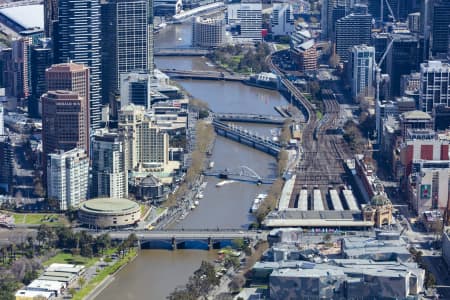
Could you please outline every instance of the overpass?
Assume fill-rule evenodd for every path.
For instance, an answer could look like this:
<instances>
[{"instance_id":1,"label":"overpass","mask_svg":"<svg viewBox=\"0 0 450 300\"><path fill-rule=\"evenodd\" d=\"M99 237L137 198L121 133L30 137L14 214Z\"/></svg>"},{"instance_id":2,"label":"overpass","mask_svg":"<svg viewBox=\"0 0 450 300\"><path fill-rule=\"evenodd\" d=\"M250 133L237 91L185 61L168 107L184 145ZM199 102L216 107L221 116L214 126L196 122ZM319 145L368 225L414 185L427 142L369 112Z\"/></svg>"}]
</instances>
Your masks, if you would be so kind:
<instances>
[{"instance_id":1,"label":"overpass","mask_svg":"<svg viewBox=\"0 0 450 300\"><path fill-rule=\"evenodd\" d=\"M214 249L225 247L231 244L234 239L249 239L253 240L258 239L267 239L267 233L259 231L225 230L185 230L179 229L177 230L155 231L144 231L140 230L130 231L112 231L108 232L111 239L120 240L125 240L131 233L135 233L139 241L141 248L172 249L172 250L181 249Z\"/></svg>"},{"instance_id":2,"label":"overpass","mask_svg":"<svg viewBox=\"0 0 450 300\"><path fill-rule=\"evenodd\" d=\"M248 76L237 75L233 75L228 73L213 71L191 71L185 70L165 69L161 69L162 72L165 73L172 78L188 79L205 80L213 80L236 81L243 81L248 79Z\"/></svg>"},{"instance_id":3,"label":"overpass","mask_svg":"<svg viewBox=\"0 0 450 300\"><path fill-rule=\"evenodd\" d=\"M173 24L180 23L181 23L190 19L193 17L200 15L210 14L212 13L221 11L226 9L225 4L224 2L216 2L214 3L207 4L196 8L182 12L173 16L171 21L169 22Z\"/></svg>"},{"instance_id":4,"label":"overpass","mask_svg":"<svg viewBox=\"0 0 450 300\"><path fill-rule=\"evenodd\" d=\"M250 123L273 124L281 125L284 124L285 119L284 117L268 115L255 114L237 113L214 113L213 115L214 119L220 121L237 122Z\"/></svg>"},{"instance_id":5,"label":"overpass","mask_svg":"<svg viewBox=\"0 0 450 300\"><path fill-rule=\"evenodd\" d=\"M154 56L204 56L210 53L212 51L207 49L201 48L154 48Z\"/></svg>"},{"instance_id":6,"label":"overpass","mask_svg":"<svg viewBox=\"0 0 450 300\"><path fill-rule=\"evenodd\" d=\"M247 130L236 127L219 121L214 119L212 123L217 134L254 148L258 150L262 151L277 157L282 148L281 144L272 141L268 138L262 137L251 133Z\"/></svg>"}]
</instances>

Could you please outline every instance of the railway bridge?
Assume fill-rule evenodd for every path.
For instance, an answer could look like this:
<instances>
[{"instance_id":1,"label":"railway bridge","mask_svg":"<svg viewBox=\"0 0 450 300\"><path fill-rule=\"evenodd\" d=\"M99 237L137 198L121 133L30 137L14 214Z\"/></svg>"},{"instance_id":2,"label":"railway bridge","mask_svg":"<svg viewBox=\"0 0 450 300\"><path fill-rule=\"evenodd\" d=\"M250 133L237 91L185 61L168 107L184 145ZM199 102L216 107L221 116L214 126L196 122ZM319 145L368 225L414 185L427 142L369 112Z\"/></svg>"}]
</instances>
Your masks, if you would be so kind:
<instances>
[{"instance_id":1,"label":"railway bridge","mask_svg":"<svg viewBox=\"0 0 450 300\"><path fill-rule=\"evenodd\" d=\"M274 156L278 156L279 152L280 152L282 147L279 143L271 141L270 138L262 137L251 133L247 130L224 123L214 119L212 123L217 134L223 136L259 150L267 153Z\"/></svg>"},{"instance_id":2,"label":"railway bridge","mask_svg":"<svg viewBox=\"0 0 450 300\"><path fill-rule=\"evenodd\" d=\"M252 123L271 124L282 125L286 119L286 118L280 116L264 115L258 114L236 113L214 113L213 118L219 121L226 122L235 122Z\"/></svg>"}]
</instances>

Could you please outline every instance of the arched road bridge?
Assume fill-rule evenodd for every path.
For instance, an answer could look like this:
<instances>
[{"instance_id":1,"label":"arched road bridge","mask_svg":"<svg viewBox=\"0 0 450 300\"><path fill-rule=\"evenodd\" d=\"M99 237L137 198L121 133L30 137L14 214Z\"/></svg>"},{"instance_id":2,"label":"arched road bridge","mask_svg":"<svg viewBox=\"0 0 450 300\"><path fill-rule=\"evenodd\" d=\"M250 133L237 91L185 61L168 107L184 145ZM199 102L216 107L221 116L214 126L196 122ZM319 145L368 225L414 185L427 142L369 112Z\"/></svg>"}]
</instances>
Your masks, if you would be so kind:
<instances>
[{"instance_id":1,"label":"arched road bridge","mask_svg":"<svg viewBox=\"0 0 450 300\"><path fill-rule=\"evenodd\" d=\"M117 240L124 240L128 237L130 233L135 233L142 248L163 248L167 249L190 248L201 248L208 249L224 247L231 244L233 240L242 238L251 240L267 238L267 232L263 231L225 230L180 230L154 231L112 231L108 233L111 238Z\"/></svg>"}]
</instances>

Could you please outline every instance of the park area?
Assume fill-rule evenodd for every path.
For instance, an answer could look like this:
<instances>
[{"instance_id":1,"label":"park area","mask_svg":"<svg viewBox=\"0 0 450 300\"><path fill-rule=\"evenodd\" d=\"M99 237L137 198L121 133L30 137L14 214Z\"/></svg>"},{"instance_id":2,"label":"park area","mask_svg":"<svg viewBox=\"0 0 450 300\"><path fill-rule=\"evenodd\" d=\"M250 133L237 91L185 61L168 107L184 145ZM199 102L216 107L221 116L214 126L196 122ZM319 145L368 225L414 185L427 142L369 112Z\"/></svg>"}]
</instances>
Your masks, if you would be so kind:
<instances>
[{"instance_id":1,"label":"park area","mask_svg":"<svg viewBox=\"0 0 450 300\"><path fill-rule=\"evenodd\" d=\"M38 225L45 224L49 226L62 226L70 224L65 216L61 214L49 213L48 214L44 213L19 213L4 211L0 211L0 214L6 216L12 216L15 225Z\"/></svg>"}]
</instances>

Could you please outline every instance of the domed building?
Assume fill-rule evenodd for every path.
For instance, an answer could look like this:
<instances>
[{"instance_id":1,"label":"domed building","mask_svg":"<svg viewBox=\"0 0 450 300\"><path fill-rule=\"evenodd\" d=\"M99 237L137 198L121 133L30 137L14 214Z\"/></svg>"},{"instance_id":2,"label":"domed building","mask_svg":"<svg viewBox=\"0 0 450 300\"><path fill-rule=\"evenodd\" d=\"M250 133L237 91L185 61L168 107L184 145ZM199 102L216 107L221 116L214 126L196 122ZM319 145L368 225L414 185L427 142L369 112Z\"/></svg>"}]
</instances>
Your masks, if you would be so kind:
<instances>
[{"instance_id":1,"label":"domed building","mask_svg":"<svg viewBox=\"0 0 450 300\"><path fill-rule=\"evenodd\" d=\"M90 227L98 228L119 227L123 227L136 224L141 219L141 210L139 204L131 200L120 198L97 198L86 201L81 204L78 213L79 222Z\"/></svg>"},{"instance_id":2,"label":"domed building","mask_svg":"<svg viewBox=\"0 0 450 300\"><path fill-rule=\"evenodd\" d=\"M363 213L364 221L369 221L373 222L375 227L381 227L384 225L390 225L392 222L392 209L393 207L391 201L383 194L378 194L373 196L370 204L363 207Z\"/></svg>"},{"instance_id":3,"label":"domed building","mask_svg":"<svg viewBox=\"0 0 450 300\"><path fill-rule=\"evenodd\" d=\"M164 187L162 183L159 179L151 174L141 180L135 188L136 199L147 201L151 201L155 203L160 202L164 200Z\"/></svg>"}]
</instances>

